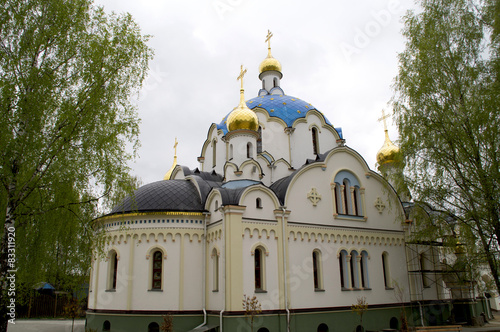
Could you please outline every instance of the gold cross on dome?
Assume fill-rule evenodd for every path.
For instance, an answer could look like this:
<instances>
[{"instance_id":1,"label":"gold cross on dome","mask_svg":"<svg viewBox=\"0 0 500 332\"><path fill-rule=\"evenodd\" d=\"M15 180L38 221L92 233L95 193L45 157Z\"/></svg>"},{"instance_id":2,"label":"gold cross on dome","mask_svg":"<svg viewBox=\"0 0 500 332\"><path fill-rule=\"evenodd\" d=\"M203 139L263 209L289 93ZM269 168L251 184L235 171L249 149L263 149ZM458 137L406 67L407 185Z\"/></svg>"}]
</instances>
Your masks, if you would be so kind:
<instances>
[{"instance_id":1,"label":"gold cross on dome","mask_svg":"<svg viewBox=\"0 0 500 332\"><path fill-rule=\"evenodd\" d=\"M173 148L174 146L174 152L175 150L174 155L175 157L177 154L177 147L178 143L177 138L175 138L175 142Z\"/></svg>"},{"instance_id":2,"label":"gold cross on dome","mask_svg":"<svg viewBox=\"0 0 500 332\"><path fill-rule=\"evenodd\" d=\"M243 78L247 71L247 69L243 69L243 65L241 65L239 77L238 75L237 80L241 80L241 89L243 89Z\"/></svg>"},{"instance_id":3,"label":"gold cross on dome","mask_svg":"<svg viewBox=\"0 0 500 332\"><path fill-rule=\"evenodd\" d=\"M382 117L378 119L379 123L381 121L383 121L384 126L384 130L387 131L387 128L386 119L390 117L390 114L387 114L386 116L384 109L382 109Z\"/></svg>"},{"instance_id":4,"label":"gold cross on dome","mask_svg":"<svg viewBox=\"0 0 500 332\"><path fill-rule=\"evenodd\" d=\"M268 42L268 46L269 50L271 48L270 45L270 40L272 36L273 38L273 35L271 31L269 29L268 31L268 35L267 33L266 40L264 41Z\"/></svg>"}]
</instances>

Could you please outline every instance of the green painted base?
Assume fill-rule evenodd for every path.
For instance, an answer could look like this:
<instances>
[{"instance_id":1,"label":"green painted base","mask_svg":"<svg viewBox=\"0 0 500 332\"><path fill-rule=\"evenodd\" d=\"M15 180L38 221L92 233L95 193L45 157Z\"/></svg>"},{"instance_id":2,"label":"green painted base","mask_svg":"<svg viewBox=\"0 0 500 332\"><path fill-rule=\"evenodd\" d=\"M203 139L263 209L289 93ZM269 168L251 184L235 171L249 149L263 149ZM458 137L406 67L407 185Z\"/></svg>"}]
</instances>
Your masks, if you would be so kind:
<instances>
[{"instance_id":1,"label":"green painted base","mask_svg":"<svg viewBox=\"0 0 500 332\"><path fill-rule=\"evenodd\" d=\"M290 331L355 331L360 323L360 316L349 310L299 313L291 313L290 320ZM87 327L95 329L99 332L103 331L105 321L109 321L112 332L148 332L148 326L153 322L162 324L162 317L158 315L136 315L87 313ZM401 328L401 309L397 307L381 308L369 309L363 316L363 326L365 331L375 331L387 328ZM253 326L253 332L286 332L287 314L264 314L254 317ZM223 331L240 332L252 332L250 318L243 315L223 316ZM173 315L174 331L179 332L189 331L203 322L203 315ZM212 327L220 326L220 317L216 315L207 315L207 324ZM220 331L216 327L214 331Z\"/></svg>"}]
</instances>

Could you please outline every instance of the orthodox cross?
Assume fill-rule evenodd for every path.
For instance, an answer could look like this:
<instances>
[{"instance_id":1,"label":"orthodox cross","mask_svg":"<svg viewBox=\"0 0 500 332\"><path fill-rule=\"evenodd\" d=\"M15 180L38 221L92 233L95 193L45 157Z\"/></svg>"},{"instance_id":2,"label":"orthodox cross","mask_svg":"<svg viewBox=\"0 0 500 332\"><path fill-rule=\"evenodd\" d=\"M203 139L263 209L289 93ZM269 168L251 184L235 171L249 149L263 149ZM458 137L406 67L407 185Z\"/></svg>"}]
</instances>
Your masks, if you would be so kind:
<instances>
[{"instance_id":1,"label":"orthodox cross","mask_svg":"<svg viewBox=\"0 0 500 332\"><path fill-rule=\"evenodd\" d=\"M177 147L178 143L177 138L175 138L175 142L173 148L174 146L174 152L175 150L174 155L175 157L177 154Z\"/></svg>"},{"instance_id":2,"label":"orthodox cross","mask_svg":"<svg viewBox=\"0 0 500 332\"><path fill-rule=\"evenodd\" d=\"M382 213L385 208L385 205L380 197L377 197L376 201L375 201L374 205L380 214Z\"/></svg>"},{"instance_id":3,"label":"orthodox cross","mask_svg":"<svg viewBox=\"0 0 500 332\"><path fill-rule=\"evenodd\" d=\"M387 131L386 119L390 117L390 114L385 115L384 109L382 109L382 117L378 119L379 123L381 121L383 121L384 126L384 130Z\"/></svg>"},{"instance_id":4,"label":"orthodox cross","mask_svg":"<svg viewBox=\"0 0 500 332\"><path fill-rule=\"evenodd\" d=\"M321 195L317 192L316 188L312 188L310 192L307 194L307 198L312 202L313 206L317 206L317 204L321 199Z\"/></svg>"},{"instance_id":5,"label":"orthodox cross","mask_svg":"<svg viewBox=\"0 0 500 332\"><path fill-rule=\"evenodd\" d=\"M243 71L243 65L241 65L239 77L238 75L237 80L241 80L241 89L243 89L243 78L247 71L247 69L244 69Z\"/></svg>"},{"instance_id":6,"label":"orthodox cross","mask_svg":"<svg viewBox=\"0 0 500 332\"><path fill-rule=\"evenodd\" d=\"M272 36L273 38L273 34L269 31L271 30L268 30L268 35L267 33L266 40L264 41L268 42L268 49L272 48L270 46L270 40Z\"/></svg>"}]
</instances>

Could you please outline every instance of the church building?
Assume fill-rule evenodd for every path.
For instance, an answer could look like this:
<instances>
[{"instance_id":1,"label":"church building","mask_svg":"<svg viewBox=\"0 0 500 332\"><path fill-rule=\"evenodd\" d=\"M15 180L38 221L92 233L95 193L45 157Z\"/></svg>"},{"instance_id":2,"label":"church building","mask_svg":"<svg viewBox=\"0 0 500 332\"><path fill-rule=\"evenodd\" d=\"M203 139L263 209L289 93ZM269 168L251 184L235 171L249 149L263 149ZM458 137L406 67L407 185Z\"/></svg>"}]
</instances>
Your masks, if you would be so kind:
<instances>
[{"instance_id":1,"label":"church building","mask_svg":"<svg viewBox=\"0 0 500 332\"><path fill-rule=\"evenodd\" d=\"M106 234L105 254L93 258L86 327L104 331L158 331L165 317L172 317L175 331L252 331L287 331L361 331L361 324L366 331L401 327L404 307L410 303L410 293L417 283L408 272L408 260L405 239L408 223L404 207L396 191L383 175L371 169L361 155L347 145L341 129L331 122L309 102L288 94L280 62L271 55L270 32L267 37L268 54L259 67L260 89L257 96L247 100L245 96L243 66L238 77L241 82L240 102L218 122L210 125L198 159L199 168L191 169L177 164L177 157L163 180L144 185L95 222ZM386 141L376 157L382 170L387 171L397 159L398 149L386 135ZM429 282L426 289L427 299L445 298L438 287ZM362 316L352 310L352 306L359 303L368 305ZM245 309L243 300L254 297L255 311ZM286 74L294 75L291 67Z\"/></svg>"}]
</instances>

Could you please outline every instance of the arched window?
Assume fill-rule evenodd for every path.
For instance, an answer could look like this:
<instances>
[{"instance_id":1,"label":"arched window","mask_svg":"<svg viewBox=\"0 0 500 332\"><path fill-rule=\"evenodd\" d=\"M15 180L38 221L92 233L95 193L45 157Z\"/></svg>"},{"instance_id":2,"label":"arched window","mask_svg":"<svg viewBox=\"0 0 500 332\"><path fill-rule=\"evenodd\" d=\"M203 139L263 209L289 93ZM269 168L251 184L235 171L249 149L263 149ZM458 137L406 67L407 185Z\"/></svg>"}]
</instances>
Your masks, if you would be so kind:
<instances>
[{"instance_id":1,"label":"arched window","mask_svg":"<svg viewBox=\"0 0 500 332\"><path fill-rule=\"evenodd\" d=\"M320 153L319 146L319 141L318 132L317 128L313 127L312 128L312 136L313 152L316 156L317 155Z\"/></svg>"},{"instance_id":2,"label":"arched window","mask_svg":"<svg viewBox=\"0 0 500 332\"><path fill-rule=\"evenodd\" d=\"M234 145L230 144L229 149L229 160L232 160L233 158L233 146Z\"/></svg>"},{"instance_id":3,"label":"arched window","mask_svg":"<svg viewBox=\"0 0 500 332\"><path fill-rule=\"evenodd\" d=\"M351 280L351 284L353 288L360 288L359 281L359 275L358 262L360 258L357 252L358 251L353 250L350 254L351 255L350 264Z\"/></svg>"},{"instance_id":4,"label":"arched window","mask_svg":"<svg viewBox=\"0 0 500 332\"><path fill-rule=\"evenodd\" d=\"M362 189L356 176L347 170L341 170L335 177L333 189L334 190L333 194L335 198L335 206L337 210L337 214L350 215L361 217L364 215L363 207L364 195L364 189Z\"/></svg>"},{"instance_id":5,"label":"arched window","mask_svg":"<svg viewBox=\"0 0 500 332\"><path fill-rule=\"evenodd\" d=\"M252 148L253 148L251 143L249 141L247 144L247 158L251 158L253 157L253 153Z\"/></svg>"},{"instance_id":6,"label":"arched window","mask_svg":"<svg viewBox=\"0 0 500 332\"><path fill-rule=\"evenodd\" d=\"M258 129L257 147L257 153L261 153L262 151L262 128L260 125Z\"/></svg>"},{"instance_id":7,"label":"arched window","mask_svg":"<svg viewBox=\"0 0 500 332\"><path fill-rule=\"evenodd\" d=\"M350 199L349 190L349 182L346 180L344 180L343 183L343 201L344 205L343 206L343 211L345 215L349 214L349 203Z\"/></svg>"},{"instance_id":8,"label":"arched window","mask_svg":"<svg viewBox=\"0 0 500 332\"><path fill-rule=\"evenodd\" d=\"M369 282L368 269L368 254L366 251L362 251L361 254L360 270L361 276L362 288L366 288L366 289L370 288Z\"/></svg>"},{"instance_id":9,"label":"arched window","mask_svg":"<svg viewBox=\"0 0 500 332\"><path fill-rule=\"evenodd\" d=\"M273 87L277 87L278 85L278 79L275 77L273 80Z\"/></svg>"},{"instance_id":10,"label":"arched window","mask_svg":"<svg viewBox=\"0 0 500 332\"><path fill-rule=\"evenodd\" d=\"M219 290L219 255L216 248L214 248L212 252L213 266L213 291L216 292Z\"/></svg>"},{"instance_id":11,"label":"arched window","mask_svg":"<svg viewBox=\"0 0 500 332\"><path fill-rule=\"evenodd\" d=\"M107 320L105 321L104 321L102 330L103 332L107 332L111 330L111 325L109 321Z\"/></svg>"},{"instance_id":12,"label":"arched window","mask_svg":"<svg viewBox=\"0 0 500 332\"><path fill-rule=\"evenodd\" d=\"M399 329L399 322L397 318L396 317L392 317L390 320L390 329L394 329L395 330Z\"/></svg>"},{"instance_id":13,"label":"arched window","mask_svg":"<svg viewBox=\"0 0 500 332\"><path fill-rule=\"evenodd\" d=\"M116 290L117 280L117 279L118 257L116 251L112 250L109 254L108 276L108 282L107 289L110 290Z\"/></svg>"},{"instance_id":14,"label":"arched window","mask_svg":"<svg viewBox=\"0 0 500 332\"><path fill-rule=\"evenodd\" d=\"M342 214L342 207L340 197L341 197L340 190L340 186L338 183L334 183L335 185L333 192L334 190L335 206L337 215L338 214Z\"/></svg>"},{"instance_id":15,"label":"arched window","mask_svg":"<svg viewBox=\"0 0 500 332\"><path fill-rule=\"evenodd\" d=\"M219 205L218 200L215 200L215 210L213 211L217 211L219 209Z\"/></svg>"},{"instance_id":16,"label":"arched window","mask_svg":"<svg viewBox=\"0 0 500 332\"><path fill-rule=\"evenodd\" d=\"M269 332L269 330L267 328L263 327L264 328L260 328L257 332Z\"/></svg>"},{"instance_id":17,"label":"arched window","mask_svg":"<svg viewBox=\"0 0 500 332\"><path fill-rule=\"evenodd\" d=\"M255 285L255 289L256 291L260 291L265 290L264 277L264 253L263 249L259 247L255 249L254 256L254 267Z\"/></svg>"},{"instance_id":18,"label":"arched window","mask_svg":"<svg viewBox=\"0 0 500 332\"><path fill-rule=\"evenodd\" d=\"M315 250L314 250L312 254L313 264L313 269L314 289L317 290L321 290L323 289L322 276L321 255L319 251Z\"/></svg>"},{"instance_id":19,"label":"arched window","mask_svg":"<svg viewBox=\"0 0 500 332\"><path fill-rule=\"evenodd\" d=\"M346 289L350 288L349 281L349 272L347 260L347 253L344 249L340 252L339 259L339 267L341 283L341 287Z\"/></svg>"},{"instance_id":20,"label":"arched window","mask_svg":"<svg viewBox=\"0 0 500 332\"><path fill-rule=\"evenodd\" d=\"M212 141L213 153L213 164L212 162L213 166L211 167L216 167L216 156L217 154L216 149L217 141L215 139Z\"/></svg>"},{"instance_id":21,"label":"arched window","mask_svg":"<svg viewBox=\"0 0 500 332\"><path fill-rule=\"evenodd\" d=\"M386 288L392 288L391 278L389 264L389 256L387 252L384 252L382 255L382 263L383 271L384 283Z\"/></svg>"},{"instance_id":22,"label":"arched window","mask_svg":"<svg viewBox=\"0 0 500 332\"><path fill-rule=\"evenodd\" d=\"M422 284L424 288L426 288L430 287L429 277L428 276L426 272L427 269L428 271L428 266L427 262L428 260L427 256L423 253L419 255L419 262L421 274Z\"/></svg>"},{"instance_id":23,"label":"arched window","mask_svg":"<svg viewBox=\"0 0 500 332\"><path fill-rule=\"evenodd\" d=\"M262 203L261 198L256 198L256 208L261 209L262 207Z\"/></svg>"},{"instance_id":24,"label":"arched window","mask_svg":"<svg viewBox=\"0 0 500 332\"><path fill-rule=\"evenodd\" d=\"M161 331L159 329L159 324L155 322L153 322L148 325L148 332L157 332Z\"/></svg>"},{"instance_id":25,"label":"arched window","mask_svg":"<svg viewBox=\"0 0 500 332\"><path fill-rule=\"evenodd\" d=\"M325 324L323 323L319 325L317 329L317 332L328 332L329 330L328 326Z\"/></svg>"},{"instance_id":26,"label":"arched window","mask_svg":"<svg viewBox=\"0 0 500 332\"><path fill-rule=\"evenodd\" d=\"M153 253L152 258L153 256L152 267L152 289L159 290L163 289L162 288L162 273L163 253L159 250L158 250Z\"/></svg>"}]
</instances>

